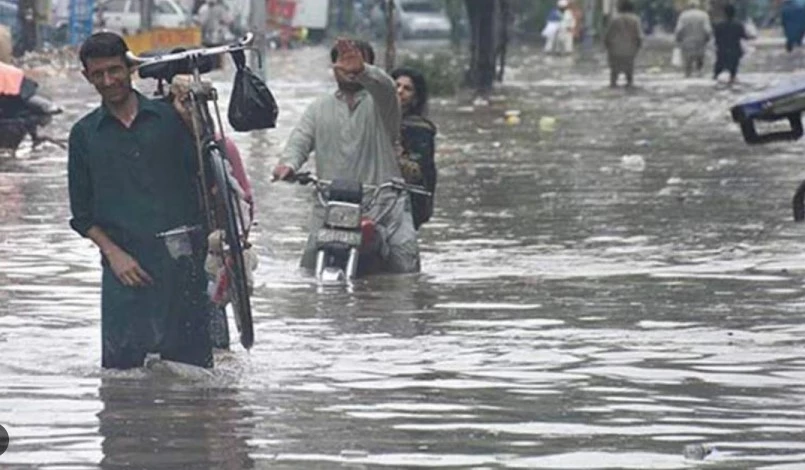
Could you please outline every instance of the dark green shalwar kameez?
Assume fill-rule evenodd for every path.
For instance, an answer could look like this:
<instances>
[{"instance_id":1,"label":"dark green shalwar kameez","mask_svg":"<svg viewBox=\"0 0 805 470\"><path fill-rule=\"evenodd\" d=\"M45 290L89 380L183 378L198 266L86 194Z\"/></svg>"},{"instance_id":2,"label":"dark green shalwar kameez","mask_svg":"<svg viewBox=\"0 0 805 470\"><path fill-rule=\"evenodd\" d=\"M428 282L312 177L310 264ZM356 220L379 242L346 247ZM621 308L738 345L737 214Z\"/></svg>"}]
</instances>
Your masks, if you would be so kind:
<instances>
[{"instance_id":1,"label":"dark green shalwar kameez","mask_svg":"<svg viewBox=\"0 0 805 470\"><path fill-rule=\"evenodd\" d=\"M107 368L129 368L142 366L146 352L159 352L163 358L205 367L212 367L212 352L209 333L208 302L203 264L206 247L202 231L193 238L193 255L172 258L163 241L155 235L180 226L201 224L203 219L197 197L195 146L191 136L170 104L147 99L138 93L139 111L131 126L127 128L102 105L74 124L69 137L69 191L72 214L71 227L84 237L92 226L98 226L117 244L134 258L154 280L153 286L127 287L118 280L106 259L102 256L102 367Z\"/></svg>"}]
</instances>

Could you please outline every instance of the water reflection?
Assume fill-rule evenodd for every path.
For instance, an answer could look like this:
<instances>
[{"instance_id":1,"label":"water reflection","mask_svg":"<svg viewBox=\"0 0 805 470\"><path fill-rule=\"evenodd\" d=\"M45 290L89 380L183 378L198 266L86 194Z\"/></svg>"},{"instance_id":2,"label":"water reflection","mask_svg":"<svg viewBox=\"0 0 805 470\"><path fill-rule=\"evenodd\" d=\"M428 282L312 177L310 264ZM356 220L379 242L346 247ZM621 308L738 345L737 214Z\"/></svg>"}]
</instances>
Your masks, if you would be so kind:
<instances>
[{"instance_id":1,"label":"water reflection","mask_svg":"<svg viewBox=\"0 0 805 470\"><path fill-rule=\"evenodd\" d=\"M0 207L0 219L13 223L17 223L22 212L22 207L25 201L22 189L15 175L4 172L0 174L0 200L4 201Z\"/></svg>"},{"instance_id":2,"label":"water reflection","mask_svg":"<svg viewBox=\"0 0 805 470\"><path fill-rule=\"evenodd\" d=\"M254 462L250 455L248 440L252 434L252 416L236 390L221 388L206 388L178 383L166 377L155 378L151 380L103 377L98 395L104 406L98 414L99 432L103 439L101 446L103 454L100 467L106 469L139 468L147 469L210 468L233 470L254 468Z\"/></svg>"}]
</instances>

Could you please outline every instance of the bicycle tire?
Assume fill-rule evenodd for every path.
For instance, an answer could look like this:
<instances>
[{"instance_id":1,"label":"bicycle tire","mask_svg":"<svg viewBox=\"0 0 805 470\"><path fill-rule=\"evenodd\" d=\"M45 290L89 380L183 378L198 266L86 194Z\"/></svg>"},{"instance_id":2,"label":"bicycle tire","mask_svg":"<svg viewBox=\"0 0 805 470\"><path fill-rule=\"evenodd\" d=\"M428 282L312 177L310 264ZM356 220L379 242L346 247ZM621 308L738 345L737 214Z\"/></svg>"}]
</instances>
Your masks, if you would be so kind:
<instances>
[{"instance_id":1,"label":"bicycle tire","mask_svg":"<svg viewBox=\"0 0 805 470\"><path fill-rule=\"evenodd\" d=\"M244 348L249 349L254 345L254 333L249 292L242 240L246 233L237 195L230 185L224 161L225 157L222 149L212 145L209 149L214 182L218 190L215 197L217 201L216 207L223 212L221 217L224 227L226 245L228 246L231 263L225 263L229 276L229 292L235 319L240 335L240 342Z\"/></svg>"}]
</instances>

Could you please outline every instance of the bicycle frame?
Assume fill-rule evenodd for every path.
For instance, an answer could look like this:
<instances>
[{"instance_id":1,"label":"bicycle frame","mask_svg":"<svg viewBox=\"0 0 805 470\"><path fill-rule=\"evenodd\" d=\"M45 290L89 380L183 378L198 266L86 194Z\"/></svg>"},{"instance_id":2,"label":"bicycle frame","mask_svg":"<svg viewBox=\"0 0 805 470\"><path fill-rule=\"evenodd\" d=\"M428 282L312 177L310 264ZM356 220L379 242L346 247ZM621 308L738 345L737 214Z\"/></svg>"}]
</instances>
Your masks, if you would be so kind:
<instances>
[{"instance_id":1,"label":"bicycle frame","mask_svg":"<svg viewBox=\"0 0 805 470\"><path fill-rule=\"evenodd\" d=\"M240 205L234 190L228 171L224 142L225 136L215 88L206 86L201 80L201 74L210 70L202 70L204 57L225 54L242 54L246 50L252 50L253 35L250 33L234 44L176 52L150 57L139 57L129 52L127 58L140 72L141 77L171 82L176 75L188 73L192 75L187 98L191 106L191 118L196 144L199 178L200 205L206 217L206 233L221 232L226 236L221 240L222 249L219 255L224 269L217 274L221 279L229 275L220 285L224 285L235 312L234 316L241 335L240 342L247 350L253 345L254 335L244 254L248 232ZM163 67L153 67L143 72L142 66L154 66L165 63ZM211 194L210 188L215 188L216 192ZM210 108L211 103L214 110L214 115ZM185 230L194 230L191 226Z\"/></svg>"}]
</instances>

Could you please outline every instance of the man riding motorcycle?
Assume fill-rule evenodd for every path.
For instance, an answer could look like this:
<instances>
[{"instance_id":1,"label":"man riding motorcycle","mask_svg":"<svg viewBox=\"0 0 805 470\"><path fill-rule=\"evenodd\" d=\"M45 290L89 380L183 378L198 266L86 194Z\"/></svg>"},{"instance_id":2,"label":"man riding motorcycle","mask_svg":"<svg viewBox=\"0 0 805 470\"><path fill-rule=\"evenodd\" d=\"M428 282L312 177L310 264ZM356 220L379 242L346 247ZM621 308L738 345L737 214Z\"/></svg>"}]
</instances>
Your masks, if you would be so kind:
<instances>
[{"instance_id":1,"label":"man riding motorcycle","mask_svg":"<svg viewBox=\"0 0 805 470\"><path fill-rule=\"evenodd\" d=\"M401 176L395 143L399 141L401 115L394 81L380 68L374 66L374 52L369 44L363 41L339 39L331 52L334 73L338 86L338 90L321 97L309 106L289 138L280 163L273 171L274 179L290 180L309 157L311 152L315 152L317 176L324 180L340 179L358 181L364 184L379 185ZM391 204L393 208L379 220L375 220L376 233L371 255L362 254L358 267L358 273L381 272L417 272L420 268L419 252L408 196L390 193L382 197L369 212L369 216L382 213ZM316 236L310 235L301 262L303 268L313 270L315 266ZM310 233L315 234L323 224L323 210L315 208Z\"/></svg>"},{"instance_id":2,"label":"man riding motorcycle","mask_svg":"<svg viewBox=\"0 0 805 470\"><path fill-rule=\"evenodd\" d=\"M40 140L37 134L37 128L50 122L50 116L61 111L58 107L48 100L36 94L38 87L38 83L24 75L22 70L9 64L0 62L0 148L9 149L16 149L27 134L31 134L34 144L38 144Z\"/></svg>"}]
</instances>

